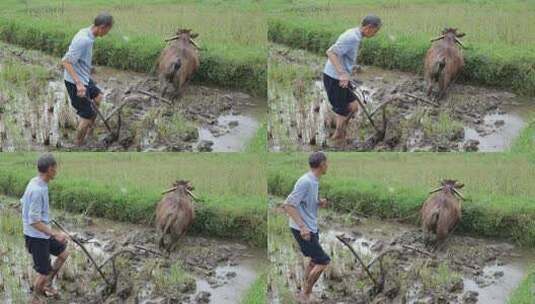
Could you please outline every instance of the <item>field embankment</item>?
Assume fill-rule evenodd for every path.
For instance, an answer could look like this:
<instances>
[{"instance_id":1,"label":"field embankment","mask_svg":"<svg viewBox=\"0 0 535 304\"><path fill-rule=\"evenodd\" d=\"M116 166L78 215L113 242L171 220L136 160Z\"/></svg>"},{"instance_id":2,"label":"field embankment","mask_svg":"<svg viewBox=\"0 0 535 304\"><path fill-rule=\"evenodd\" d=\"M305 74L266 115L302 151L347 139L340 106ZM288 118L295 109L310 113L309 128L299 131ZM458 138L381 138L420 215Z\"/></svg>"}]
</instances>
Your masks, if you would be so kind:
<instances>
[{"instance_id":1,"label":"field embankment","mask_svg":"<svg viewBox=\"0 0 535 304\"><path fill-rule=\"evenodd\" d=\"M535 37L533 33L535 10L535 5L531 2L513 0L505 1L423 1L419 0L401 1L361 1L357 4L349 1L312 0L314 1L294 1L290 4L282 1L273 1L270 5L271 14L268 20L268 39L274 42L308 50L323 55L342 32L349 28L357 26L361 18L372 12L383 19L383 27L378 36L364 41L359 56L359 63L391 69L421 73L425 54L430 45L430 39L439 35L442 28L446 26L458 28L467 34L464 40L466 46L465 55L466 65L459 82L509 89L517 93L531 96L535 95Z\"/></svg>"},{"instance_id":2,"label":"field embankment","mask_svg":"<svg viewBox=\"0 0 535 304\"><path fill-rule=\"evenodd\" d=\"M535 170L533 155L525 154L406 154L337 153L328 155L330 164L328 173L321 182L320 194L330 200L334 209L339 212L372 215L382 218L399 219L416 224L419 220L419 209L428 192L436 187L440 179L447 178L457 179L465 184L463 192L467 199L463 204L463 217L457 232L487 237L504 238L528 247L535 247L535 207L533 181ZM284 197L290 192L297 178L307 170L307 154L270 154L268 170L268 193Z\"/></svg>"},{"instance_id":3,"label":"field embankment","mask_svg":"<svg viewBox=\"0 0 535 304\"><path fill-rule=\"evenodd\" d=\"M52 208L77 213L85 213L89 215L127 222L152 224L155 205L162 197L161 192L170 187L176 179L186 179L191 181L201 201L196 203L196 218L192 229L193 233L217 237L242 239L261 247L266 247L266 183L263 166L256 155L248 154L194 154L182 153L178 154L156 153L145 154L127 153L70 153L55 153L59 163L59 175L50 185L50 191ZM0 160L0 193L20 197L24 191L26 184L36 174L35 163L38 153L2 153Z\"/></svg>"},{"instance_id":4,"label":"field embankment","mask_svg":"<svg viewBox=\"0 0 535 304\"><path fill-rule=\"evenodd\" d=\"M63 56L73 36L80 28L88 26L99 11L107 10L115 17L115 25L109 35L96 41L93 55L95 64L142 72L152 72L157 57L165 44L164 39L174 33L177 28L190 28L200 34L198 41L201 48L201 66L194 79L198 83L208 83L224 87L237 88L264 96L266 92L266 25L264 14L256 4L241 5L237 3L223 3L219 1L182 1L179 5L174 1L151 1L141 0L125 2L120 0L108 1L50 1L34 0L25 2L9 0L0 3L0 39L6 42L16 44L28 48L41 50L56 56Z\"/></svg>"}]
</instances>

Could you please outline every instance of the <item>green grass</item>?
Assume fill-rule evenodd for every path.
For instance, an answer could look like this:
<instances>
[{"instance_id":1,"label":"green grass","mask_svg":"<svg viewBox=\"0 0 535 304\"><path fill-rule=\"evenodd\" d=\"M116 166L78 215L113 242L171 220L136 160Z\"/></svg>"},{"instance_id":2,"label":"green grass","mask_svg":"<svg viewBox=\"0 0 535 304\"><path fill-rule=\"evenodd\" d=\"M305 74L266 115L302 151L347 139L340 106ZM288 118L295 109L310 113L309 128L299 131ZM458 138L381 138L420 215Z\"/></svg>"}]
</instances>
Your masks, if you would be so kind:
<instances>
[{"instance_id":1,"label":"green grass","mask_svg":"<svg viewBox=\"0 0 535 304\"><path fill-rule=\"evenodd\" d=\"M504 1L474 0L470 1L448 0L423 1L419 0L389 1L353 1L305 0L285 1L271 1L268 23L268 40L286 44L295 48L302 48L324 55L328 48L344 30L359 25L361 18L370 13L378 14L383 20L383 27L378 36L363 42L359 62L365 64L421 73L423 65L423 58L430 45L429 39L438 35L439 31L446 26L456 27L467 34L464 40L467 47L465 54L466 65L459 81L509 89L522 94L535 96L535 38L531 30L535 25L535 3L531 1L512 0Z\"/></svg>"},{"instance_id":2,"label":"green grass","mask_svg":"<svg viewBox=\"0 0 535 304\"><path fill-rule=\"evenodd\" d=\"M437 186L439 181L444 178L458 179L466 185L463 191L467 199L463 206L463 218L458 229L459 232L489 237L505 238L526 246L535 247L535 190L533 186L535 175L535 155L523 154L477 154L387 153L383 154L371 153L332 153L328 155L330 165L328 173L321 182L321 194L333 202L333 208L340 212L356 211L384 218L407 218L414 223L418 223L418 211L428 192ZM270 154L268 158L268 190L271 195L287 196L298 177L307 171L307 153Z\"/></svg>"},{"instance_id":3,"label":"green grass","mask_svg":"<svg viewBox=\"0 0 535 304\"><path fill-rule=\"evenodd\" d=\"M531 267L531 269L529 273L516 290L512 294L508 301L508 304L530 304L535 303L535 267Z\"/></svg>"},{"instance_id":4,"label":"green grass","mask_svg":"<svg viewBox=\"0 0 535 304\"><path fill-rule=\"evenodd\" d=\"M267 271L263 271L257 278L253 283L253 284L247 291L244 297L240 303L243 304L266 304L267 302L266 292L267 280Z\"/></svg>"},{"instance_id":5,"label":"green grass","mask_svg":"<svg viewBox=\"0 0 535 304\"><path fill-rule=\"evenodd\" d=\"M170 187L176 179L187 179L191 181L202 201L196 204L196 218L192 228L193 232L211 236L243 239L258 246L266 247L266 187L265 170L258 155L234 153L227 154L161 153L142 154L138 153L71 153L55 153L59 163L59 175L50 185L51 204L55 208L77 213L87 211L91 215L122 221L149 223L153 220L155 205L162 197L161 192ZM21 196L29 179L36 175L35 163L38 153L3 153L0 157L0 193L17 197Z\"/></svg>"},{"instance_id":6,"label":"green grass","mask_svg":"<svg viewBox=\"0 0 535 304\"><path fill-rule=\"evenodd\" d=\"M511 151L521 153L521 152L528 153L535 151L535 118L531 118L529 121L527 126L522 130L520 134L515 140L511 148Z\"/></svg>"},{"instance_id":7,"label":"green grass","mask_svg":"<svg viewBox=\"0 0 535 304\"><path fill-rule=\"evenodd\" d=\"M99 11L107 10L115 17L115 25L109 35L95 42L94 63L124 69L146 72L153 70L156 58L165 44L163 39L173 34L178 27L189 28L200 34L198 41L201 48L201 66L193 81L227 87L243 89L258 95L266 95L266 34L267 30L265 16L259 5L253 1L228 1L207 0L203 1L187 0L178 2L170 0L162 1L137 0L133 1L116 0L108 1L94 0L56 1L32 0L22 1L9 0L0 2L0 39L12 43L28 48L38 49L57 56L63 56L73 36L80 28L88 26Z\"/></svg>"},{"instance_id":8,"label":"green grass","mask_svg":"<svg viewBox=\"0 0 535 304\"><path fill-rule=\"evenodd\" d=\"M267 125L264 121L261 125L257 130L255 136L249 141L245 150L245 152L252 153L259 153L261 154L267 152Z\"/></svg>"},{"instance_id":9,"label":"green grass","mask_svg":"<svg viewBox=\"0 0 535 304\"><path fill-rule=\"evenodd\" d=\"M22 65L14 61L8 60L2 64L2 68L0 71L0 82L5 82L12 86L21 87L25 88L32 85L39 85L43 86L50 77L50 72L43 67L37 65L27 64Z\"/></svg>"}]
</instances>

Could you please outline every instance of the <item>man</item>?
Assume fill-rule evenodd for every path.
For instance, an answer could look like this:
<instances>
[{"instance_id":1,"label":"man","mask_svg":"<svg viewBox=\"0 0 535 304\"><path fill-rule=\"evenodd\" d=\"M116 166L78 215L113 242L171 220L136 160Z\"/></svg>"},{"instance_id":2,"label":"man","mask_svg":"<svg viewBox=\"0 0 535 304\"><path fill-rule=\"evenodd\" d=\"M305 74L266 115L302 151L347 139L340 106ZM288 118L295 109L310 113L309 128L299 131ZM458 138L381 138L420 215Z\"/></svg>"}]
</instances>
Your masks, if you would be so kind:
<instances>
[{"instance_id":1,"label":"man","mask_svg":"<svg viewBox=\"0 0 535 304\"><path fill-rule=\"evenodd\" d=\"M357 98L349 86L350 76L357 59L358 53L362 38L370 38L376 35L382 25L380 17L369 15L363 19L360 28L353 28L346 31L337 39L336 43L329 48L326 53L328 57L323 73L323 79L328 99L332 106L333 111L336 113L336 130L331 139L338 145L345 142L346 132L347 125L353 113L357 112L358 108Z\"/></svg>"},{"instance_id":2,"label":"man","mask_svg":"<svg viewBox=\"0 0 535 304\"><path fill-rule=\"evenodd\" d=\"M110 31L113 25L113 17L107 13L101 13L96 17L92 26L80 30L74 37L67 52L62 60L65 69L64 74L65 84L70 97L72 106L76 109L80 120L77 130L76 141L76 145L82 145L87 135L93 127L97 115L91 104L92 99L97 107L98 107L102 99L102 93L90 76L92 68L92 60L93 44L96 37L103 37Z\"/></svg>"},{"instance_id":3,"label":"man","mask_svg":"<svg viewBox=\"0 0 535 304\"><path fill-rule=\"evenodd\" d=\"M25 238L26 248L32 256L35 270L37 275L34 285L34 291L38 294L49 296L57 296L58 292L52 286L53 279L67 259L68 253L66 249L67 239L65 234L51 229L49 225L50 221L49 206L48 183L55 178L57 166L55 159L51 154L45 154L40 157L37 162L38 176L30 180L20 201L22 205L23 230ZM50 254L57 257L51 266Z\"/></svg>"},{"instance_id":4,"label":"man","mask_svg":"<svg viewBox=\"0 0 535 304\"><path fill-rule=\"evenodd\" d=\"M324 199L319 199L319 180L327 171L327 159L325 154L321 152L315 152L310 155L309 160L310 171L303 175L296 183L293 190L284 203L283 207L289 217L289 226L304 256L311 258L305 270L303 291L298 295L298 300L303 303L307 303L312 300L311 297L313 287L330 262L330 258L323 250L319 242L319 233L317 217L317 212L319 207L326 208L328 202Z\"/></svg>"}]
</instances>

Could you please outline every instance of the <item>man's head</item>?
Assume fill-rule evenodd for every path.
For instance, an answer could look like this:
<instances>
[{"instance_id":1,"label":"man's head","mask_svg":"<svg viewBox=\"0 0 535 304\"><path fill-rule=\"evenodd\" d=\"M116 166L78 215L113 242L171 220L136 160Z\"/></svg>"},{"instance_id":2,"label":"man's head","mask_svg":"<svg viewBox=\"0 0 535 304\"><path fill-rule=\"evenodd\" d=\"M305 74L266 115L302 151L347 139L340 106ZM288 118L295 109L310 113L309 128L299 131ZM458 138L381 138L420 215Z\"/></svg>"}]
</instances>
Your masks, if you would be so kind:
<instances>
[{"instance_id":1,"label":"man's head","mask_svg":"<svg viewBox=\"0 0 535 304\"><path fill-rule=\"evenodd\" d=\"M41 155L37 162L37 167L40 174L43 178L47 182L55 178L56 173L57 163L52 154L46 153L48 154L45 154Z\"/></svg>"},{"instance_id":2,"label":"man's head","mask_svg":"<svg viewBox=\"0 0 535 304\"><path fill-rule=\"evenodd\" d=\"M327 159L326 155L322 152L313 152L309 157L309 165L312 171L314 171L318 176L326 174L328 166L327 163Z\"/></svg>"},{"instance_id":3,"label":"man's head","mask_svg":"<svg viewBox=\"0 0 535 304\"><path fill-rule=\"evenodd\" d=\"M380 29L382 25L381 19L377 16L373 15L368 15L362 20L360 30L364 37L369 38L375 36L376 34Z\"/></svg>"},{"instance_id":4,"label":"man's head","mask_svg":"<svg viewBox=\"0 0 535 304\"><path fill-rule=\"evenodd\" d=\"M110 31L113 26L113 18L110 14L106 12L101 13L95 17L93 26L95 30L94 33L96 37L100 37L104 36Z\"/></svg>"}]
</instances>

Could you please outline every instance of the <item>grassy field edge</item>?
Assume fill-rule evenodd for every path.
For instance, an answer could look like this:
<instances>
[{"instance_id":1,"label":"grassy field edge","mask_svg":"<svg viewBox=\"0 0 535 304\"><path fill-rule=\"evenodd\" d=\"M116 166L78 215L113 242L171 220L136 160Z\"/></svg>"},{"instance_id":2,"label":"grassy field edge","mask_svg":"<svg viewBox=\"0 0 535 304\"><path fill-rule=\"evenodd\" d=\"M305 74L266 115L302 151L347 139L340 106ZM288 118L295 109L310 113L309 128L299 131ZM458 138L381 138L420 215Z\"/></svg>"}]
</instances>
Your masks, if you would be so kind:
<instances>
[{"instance_id":1,"label":"grassy field edge","mask_svg":"<svg viewBox=\"0 0 535 304\"><path fill-rule=\"evenodd\" d=\"M514 292L513 292L508 301L508 304L528 304L535 303L535 264L530 268L529 273Z\"/></svg>"}]
</instances>

